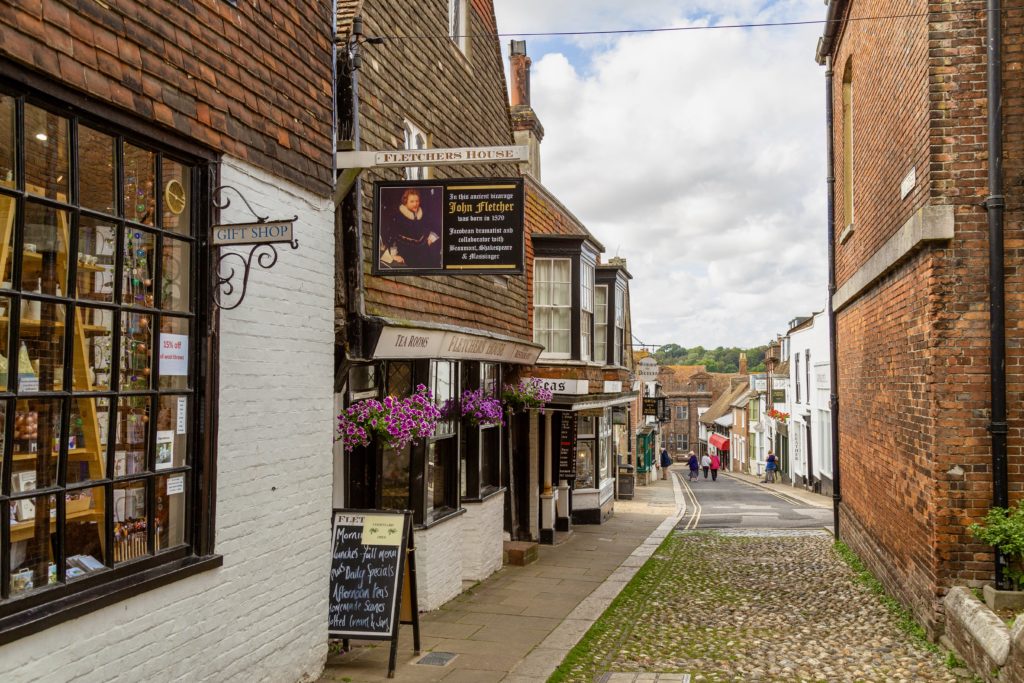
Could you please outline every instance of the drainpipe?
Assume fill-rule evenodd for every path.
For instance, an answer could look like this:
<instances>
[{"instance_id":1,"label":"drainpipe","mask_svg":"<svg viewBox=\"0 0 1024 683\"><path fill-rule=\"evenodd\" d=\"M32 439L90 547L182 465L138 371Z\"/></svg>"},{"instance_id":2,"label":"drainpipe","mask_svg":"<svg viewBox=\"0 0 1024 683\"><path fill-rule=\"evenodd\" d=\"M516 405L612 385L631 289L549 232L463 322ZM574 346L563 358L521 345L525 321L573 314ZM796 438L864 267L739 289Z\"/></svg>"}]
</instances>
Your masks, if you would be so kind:
<instances>
[{"instance_id":1,"label":"drainpipe","mask_svg":"<svg viewBox=\"0 0 1024 683\"><path fill-rule=\"evenodd\" d=\"M987 214L989 234L989 265L991 392L991 419L988 429L992 436L993 506L1008 507L1007 432L1005 354L1005 313L1003 223L1005 202L1002 185L1002 169L1003 161L1002 140L1001 17L1001 0L987 0L987 49L988 53L987 74L988 118L987 132L988 144L988 182L989 196L982 202ZM1005 573L1006 557L996 552L995 563L996 588L1003 590L1011 588Z\"/></svg>"},{"instance_id":2,"label":"drainpipe","mask_svg":"<svg viewBox=\"0 0 1024 683\"><path fill-rule=\"evenodd\" d=\"M353 265L355 282L353 302L355 310L348 313L348 335L351 357L362 358L367 354L364 348L363 321L365 317L365 285L363 239L363 184L358 175L355 180L354 195L354 238L351 245L355 252ZM352 132L353 150L361 150L360 101L359 92L359 75L361 64L361 43L363 39L363 21L361 16L356 16L353 20L352 36L350 37L352 104L353 127ZM376 38L369 42L376 42Z\"/></svg>"},{"instance_id":3,"label":"drainpipe","mask_svg":"<svg viewBox=\"0 0 1024 683\"><path fill-rule=\"evenodd\" d=\"M831 449L833 484L833 519L835 540L840 540L839 510L841 501L839 446L839 417L837 331L836 316L833 305L833 299L836 292L835 253L834 188L835 190L834 159L833 77L832 56L827 56L826 61L826 124L827 146L827 219L828 271L828 301L827 305L830 346L830 379Z\"/></svg>"}]
</instances>

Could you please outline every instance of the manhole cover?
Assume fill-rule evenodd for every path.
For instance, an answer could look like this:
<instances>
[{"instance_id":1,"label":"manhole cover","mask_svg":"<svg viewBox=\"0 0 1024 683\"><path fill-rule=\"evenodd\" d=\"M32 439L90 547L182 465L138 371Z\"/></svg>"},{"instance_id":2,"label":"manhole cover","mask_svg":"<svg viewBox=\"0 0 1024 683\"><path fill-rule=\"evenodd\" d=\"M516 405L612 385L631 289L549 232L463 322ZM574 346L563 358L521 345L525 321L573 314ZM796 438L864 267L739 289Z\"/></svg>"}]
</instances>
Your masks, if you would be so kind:
<instances>
[{"instance_id":1,"label":"manhole cover","mask_svg":"<svg viewBox=\"0 0 1024 683\"><path fill-rule=\"evenodd\" d=\"M457 656L455 653L441 652L430 652L417 661L415 664L444 667L451 663Z\"/></svg>"}]
</instances>

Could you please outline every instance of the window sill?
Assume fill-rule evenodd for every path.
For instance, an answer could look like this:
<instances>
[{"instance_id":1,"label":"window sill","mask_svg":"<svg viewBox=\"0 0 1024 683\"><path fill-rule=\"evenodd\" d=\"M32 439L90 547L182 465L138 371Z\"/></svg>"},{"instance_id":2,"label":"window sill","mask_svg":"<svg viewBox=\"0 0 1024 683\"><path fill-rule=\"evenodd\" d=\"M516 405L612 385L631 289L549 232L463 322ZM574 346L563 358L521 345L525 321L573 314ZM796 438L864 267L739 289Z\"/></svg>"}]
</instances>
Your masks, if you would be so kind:
<instances>
[{"instance_id":1,"label":"window sill","mask_svg":"<svg viewBox=\"0 0 1024 683\"><path fill-rule=\"evenodd\" d=\"M472 503L477 504L485 502L497 496L504 494L507 488L502 487L493 490L479 497L471 498L462 498L461 503Z\"/></svg>"},{"instance_id":2,"label":"window sill","mask_svg":"<svg viewBox=\"0 0 1024 683\"><path fill-rule=\"evenodd\" d=\"M13 614L0 620L0 645L6 644L149 591L202 572L222 566L224 558L218 554L202 557L189 556L149 570L125 576L110 583L106 583L84 591Z\"/></svg>"},{"instance_id":3,"label":"window sill","mask_svg":"<svg viewBox=\"0 0 1024 683\"><path fill-rule=\"evenodd\" d=\"M447 511L441 516L428 522L417 524L413 527L417 530L428 530L460 515L465 514L466 510L463 508L458 508L460 509Z\"/></svg>"}]
</instances>

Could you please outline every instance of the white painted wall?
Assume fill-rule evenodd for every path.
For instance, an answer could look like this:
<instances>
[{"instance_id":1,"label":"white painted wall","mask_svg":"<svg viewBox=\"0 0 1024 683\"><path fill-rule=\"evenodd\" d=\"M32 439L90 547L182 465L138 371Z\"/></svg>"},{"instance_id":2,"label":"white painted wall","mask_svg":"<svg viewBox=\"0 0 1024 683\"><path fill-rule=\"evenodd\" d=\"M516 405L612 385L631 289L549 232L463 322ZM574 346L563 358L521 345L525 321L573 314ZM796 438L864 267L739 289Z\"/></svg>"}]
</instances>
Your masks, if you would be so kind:
<instances>
[{"instance_id":1,"label":"white painted wall","mask_svg":"<svg viewBox=\"0 0 1024 683\"><path fill-rule=\"evenodd\" d=\"M808 447L811 448L814 477L831 476L831 462L829 454L821 451L822 443L830 444L830 435L825 433L830 428L828 419L822 419L821 411L829 411L829 342L827 313L822 312L814 315L811 324L807 327L790 333L790 387L788 411L791 415L790 460L793 474L807 476ZM798 402L795 391L797 354L800 358L799 365L801 392ZM810 386L807 381L808 371L805 352L810 350ZM806 437L806 428L809 423L811 430L810 444ZM799 443L792 435L795 429L800 431Z\"/></svg>"},{"instance_id":2,"label":"white painted wall","mask_svg":"<svg viewBox=\"0 0 1024 683\"><path fill-rule=\"evenodd\" d=\"M480 503L463 503L466 511L461 520L463 530L460 550L463 556L462 571L462 581L482 581L503 566L504 508L505 494L497 494Z\"/></svg>"},{"instance_id":3,"label":"white painted wall","mask_svg":"<svg viewBox=\"0 0 1024 683\"><path fill-rule=\"evenodd\" d=\"M331 496L334 253L333 207L329 198L318 197L235 159L224 161L221 182L239 188L259 212L273 217L299 216L295 226L299 250L283 249L273 270L253 269L246 298L239 309L222 312L220 422L217 488L216 552L224 556L224 566L143 594L0 647L0 678L6 683L34 681L110 682L115 681L265 681L274 683L315 680L321 673L327 652L326 630ZM222 223L251 221L241 201L234 200L221 216Z\"/></svg>"},{"instance_id":4,"label":"white painted wall","mask_svg":"<svg viewBox=\"0 0 1024 683\"><path fill-rule=\"evenodd\" d=\"M461 593L464 562L464 558L462 550L464 538L462 523L465 513L442 521L429 528L414 530L414 539L416 550L416 580L418 604L421 611L435 610Z\"/></svg>"}]
</instances>

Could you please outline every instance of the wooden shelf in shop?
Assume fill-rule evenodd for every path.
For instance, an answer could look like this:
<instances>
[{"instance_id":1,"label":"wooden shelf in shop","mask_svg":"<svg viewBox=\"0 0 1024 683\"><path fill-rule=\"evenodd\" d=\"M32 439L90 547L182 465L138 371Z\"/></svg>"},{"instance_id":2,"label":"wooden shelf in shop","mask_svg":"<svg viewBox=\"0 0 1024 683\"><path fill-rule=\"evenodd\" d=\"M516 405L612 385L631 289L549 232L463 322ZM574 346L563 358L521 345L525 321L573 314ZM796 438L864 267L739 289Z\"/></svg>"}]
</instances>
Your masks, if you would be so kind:
<instances>
[{"instance_id":1,"label":"wooden shelf in shop","mask_svg":"<svg viewBox=\"0 0 1024 683\"><path fill-rule=\"evenodd\" d=\"M74 459L82 459L82 456L91 456L93 451L83 448L76 448L74 449L69 449L68 454L69 458ZM16 453L13 454L13 459L15 462L22 461L28 461L35 460L39 454L37 453ZM56 458L56 452L52 455Z\"/></svg>"},{"instance_id":2,"label":"wooden shelf in shop","mask_svg":"<svg viewBox=\"0 0 1024 683\"><path fill-rule=\"evenodd\" d=\"M79 260L77 266L78 272L101 272L113 267L109 265L87 264ZM34 266L37 262L41 267L43 254L36 252L23 252L23 258L26 265L30 263Z\"/></svg>"},{"instance_id":3,"label":"wooden shelf in shop","mask_svg":"<svg viewBox=\"0 0 1024 683\"><path fill-rule=\"evenodd\" d=\"M10 543L28 540L33 537L35 524L34 520L28 520L23 522L12 523L10 526ZM91 508L90 509L69 513L65 516L67 521L71 521L86 518L95 518L100 522L104 515L104 511ZM50 524L51 534L56 528L56 517L51 515Z\"/></svg>"},{"instance_id":4,"label":"wooden shelf in shop","mask_svg":"<svg viewBox=\"0 0 1024 683\"><path fill-rule=\"evenodd\" d=\"M38 333L42 325L42 321L37 319L32 319L22 318L20 321L20 326L23 334L34 332ZM105 326L99 325L82 325L82 332L87 335L100 335L111 334L111 330ZM55 329L64 329L64 323L55 320L52 324ZM0 326L6 326L9 322L9 318L5 316L0 317Z\"/></svg>"}]
</instances>

